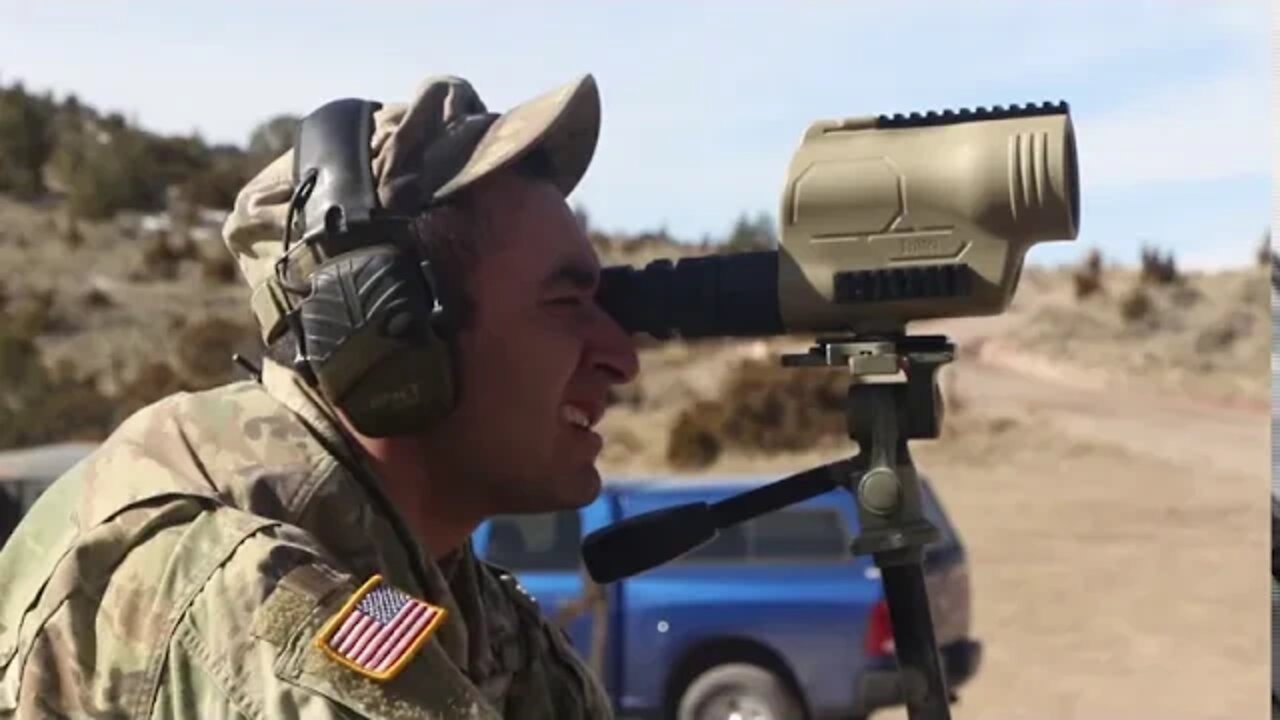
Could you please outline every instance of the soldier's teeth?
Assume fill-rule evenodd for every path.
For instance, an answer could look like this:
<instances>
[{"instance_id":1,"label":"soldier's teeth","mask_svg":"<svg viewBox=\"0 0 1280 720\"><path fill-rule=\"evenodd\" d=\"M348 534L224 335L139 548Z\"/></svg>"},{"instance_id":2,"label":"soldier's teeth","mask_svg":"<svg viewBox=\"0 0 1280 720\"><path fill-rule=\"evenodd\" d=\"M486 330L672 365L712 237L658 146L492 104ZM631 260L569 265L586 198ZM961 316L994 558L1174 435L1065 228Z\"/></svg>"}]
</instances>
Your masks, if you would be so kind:
<instances>
[{"instance_id":1,"label":"soldier's teeth","mask_svg":"<svg viewBox=\"0 0 1280 720\"><path fill-rule=\"evenodd\" d=\"M562 417L571 424L584 429L588 429L590 425L589 417L581 410L575 407L566 405L562 407Z\"/></svg>"}]
</instances>

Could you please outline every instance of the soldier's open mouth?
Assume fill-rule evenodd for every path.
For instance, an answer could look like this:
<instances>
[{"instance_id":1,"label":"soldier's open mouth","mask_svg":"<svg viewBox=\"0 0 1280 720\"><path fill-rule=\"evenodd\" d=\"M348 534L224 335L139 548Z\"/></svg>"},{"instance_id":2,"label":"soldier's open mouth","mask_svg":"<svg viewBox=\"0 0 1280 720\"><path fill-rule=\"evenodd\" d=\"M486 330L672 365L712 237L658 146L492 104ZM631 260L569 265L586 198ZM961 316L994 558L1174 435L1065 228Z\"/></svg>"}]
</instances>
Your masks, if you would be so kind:
<instances>
[{"instance_id":1,"label":"soldier's open mouth","mask_svg":"<svg viewBox=\"0 0 1280 720\"><path fill-rule=\"evenodd\" d=\"M563 421L576 429L588 432L599 422L604 412L603 404L598 407L594 406L587 402L578 401L576 402L566 402L561 406L560 415Z\"/></svg>"},{"instance_id":2,"label":"soldier's open mouth","mask_svg":"<svg viewBox=\"0 0 1280 720\"><path fill-rule=\"evenodd\" d=\"M603 450L603 438L592 429L594 422L591 414L583 408L572 404L564 404L561 409L561 419L572 429L571 434L587 443L593 456Z\"/></svg>"},{"instance_id":3,"label":"soldier's open mouth","mask_svg":"<svg viewBox=\"0 0 1280 720\"><path fill-rule=\"evenodd\" d=\"M561 411L561 417L569 424L580 429L586 430L590 430L591 426L591 421L589 415L583 410L577 407L567 404L562 406Z\"/></svg>"}]
</instances>

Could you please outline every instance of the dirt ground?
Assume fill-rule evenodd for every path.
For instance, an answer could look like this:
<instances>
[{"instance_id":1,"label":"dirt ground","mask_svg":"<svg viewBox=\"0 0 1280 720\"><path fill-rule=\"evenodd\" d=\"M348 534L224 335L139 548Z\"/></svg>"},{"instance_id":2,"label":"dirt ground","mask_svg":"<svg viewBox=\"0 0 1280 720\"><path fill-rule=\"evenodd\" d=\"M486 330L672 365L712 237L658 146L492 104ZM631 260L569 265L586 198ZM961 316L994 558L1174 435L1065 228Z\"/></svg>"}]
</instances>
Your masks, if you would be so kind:
<instances>
[{"instance_id":1,"label":"dirt ground","mask_svg":"<svg viewBox=\"0 0 1280 720\"><path fill-rule=\"evenodd\" d=\"M1269 427L1267 413L1172 395L1135 381L1103 388L1043 380L989 358L963 360L956 367L960 396L983 409L942 442L920 444L917 463L930 471L970 549L973 576L975 634L987 644L984 666L953 713L955 718L1264 718L1269 684L1269 587L1262 573L1266 554ZM885 713L876 718L906 717L905 712Z\"/></svg>"}]
</instances>

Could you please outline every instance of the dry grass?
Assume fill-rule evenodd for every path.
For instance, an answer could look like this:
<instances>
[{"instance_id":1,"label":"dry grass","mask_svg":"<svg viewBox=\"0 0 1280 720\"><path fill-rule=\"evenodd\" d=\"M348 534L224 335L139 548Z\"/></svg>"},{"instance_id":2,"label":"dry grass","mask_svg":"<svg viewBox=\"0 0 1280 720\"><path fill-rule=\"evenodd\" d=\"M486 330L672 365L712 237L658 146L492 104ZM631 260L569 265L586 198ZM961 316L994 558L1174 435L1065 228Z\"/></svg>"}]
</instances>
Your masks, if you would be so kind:
<instances>
[{"instance_id":1,"label":"dry grass","mask_svg":"<svg viewBox=\"0 0 1280 720\"><path fill-rule=\"evenodd\" d=\"M1075 301L1074 288L1062 279L1051 282L1041 292L1020 299L1019 310L1010 317L1010 330L1005 340L1022 349L1062 364L1096 371L1116 378L1143 379L1175 392L1189 392L1230 400L1264 401L1268 394L1271 339L1268 269L1247 266L1242 269L1216 273L1184 272L1176 282L1152 282L1150 272L1114 269L1107 272L1103 283L1126 289L1113 298L1097 297L1086 303Z\"/></svg>"},{"instance_id":2,"label":"dry grass","mask_svg":"<svg viewBox=\"0 0 1280 720\"><path fill-rule=\"evenodd\" d=\"M1120 305L1120 314L1126 323L1136 324L1151 320L1154 316L1155 306L1149 293L1142 287L1138 286L1133 288L1122 297Z\"/></svg>"}]
</instances>

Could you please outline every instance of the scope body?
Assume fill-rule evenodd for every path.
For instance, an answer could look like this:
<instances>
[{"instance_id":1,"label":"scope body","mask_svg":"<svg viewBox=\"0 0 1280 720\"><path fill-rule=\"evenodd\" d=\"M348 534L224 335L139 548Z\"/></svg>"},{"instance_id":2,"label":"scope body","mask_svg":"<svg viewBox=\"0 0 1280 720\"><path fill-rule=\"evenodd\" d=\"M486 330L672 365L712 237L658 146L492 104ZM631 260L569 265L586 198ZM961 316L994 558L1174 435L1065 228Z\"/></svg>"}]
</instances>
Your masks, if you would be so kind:
<instances>
[{"instance_id":1,"label":"scope body","mask_svg":"<svg viewBox=\"0 0 1280 720\"><path fill-rule=\"evenodd\" d=\"M911 320L1001 314L1013 298L1028 249L1038 242L1076 239L1079 226L1079 182L1074 132L1067 103L816 121L805 133L789 167L780 202L778 250L653 261L643 268L617 266L604 269L600 291L601 304L628 330L658 337L764 336L807 332L900 333Z\"/></svg>"}]
</instances>

